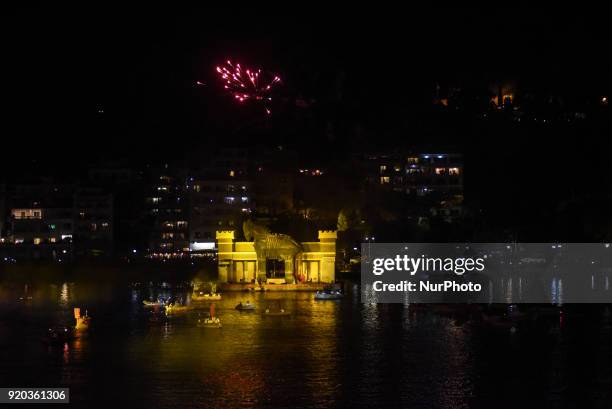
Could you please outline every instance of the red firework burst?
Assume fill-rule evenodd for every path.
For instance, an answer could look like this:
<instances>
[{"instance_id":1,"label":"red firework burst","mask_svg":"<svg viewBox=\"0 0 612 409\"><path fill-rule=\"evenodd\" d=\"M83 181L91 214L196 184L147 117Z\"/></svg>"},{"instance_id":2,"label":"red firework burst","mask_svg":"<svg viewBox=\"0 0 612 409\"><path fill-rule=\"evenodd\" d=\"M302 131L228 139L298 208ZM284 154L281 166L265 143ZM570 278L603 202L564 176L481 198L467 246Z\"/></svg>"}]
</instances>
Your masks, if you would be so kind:
<instances>
[{"instance_id":1,"label":"red firework burst","mask_svg":"<svg viewBox=\"0 0 612 409\"><path fill-rule=\"evenodd\" d=\"M216 66L216 71L224 83L224 88L233 96L236 101L241 102L253 101L261 104L267 114L271 113L269 106L272 100L272 93L273 87L281 81L280 76L267 73L259 69L253 70L242 66L238 63L234 64L229 59L224 66Z\"/></svg>"}]
</instances>

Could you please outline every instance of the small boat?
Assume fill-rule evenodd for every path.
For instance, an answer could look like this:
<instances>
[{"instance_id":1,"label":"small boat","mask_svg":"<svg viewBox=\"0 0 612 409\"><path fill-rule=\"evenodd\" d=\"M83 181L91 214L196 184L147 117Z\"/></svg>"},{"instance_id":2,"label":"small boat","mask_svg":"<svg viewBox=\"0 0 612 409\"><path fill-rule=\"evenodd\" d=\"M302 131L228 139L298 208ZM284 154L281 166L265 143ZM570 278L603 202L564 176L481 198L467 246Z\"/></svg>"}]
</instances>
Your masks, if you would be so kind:
<instances>
[{"instance_id":1,"label":"small boat","mask_svg":"<svg viewBox=\"0 0 612 409\"><path fill-rule=\"evenodd\" d=\"M206 318L202 320L199 319L197 325L200 328L221 328L222 326L219 318L215 317L213 318Z\"/></svg>"},{"instance_id":2,"label":"small boat","mask_svg":"<svg viewBox=\"0 0 612 409\"><path fill-rule=\"evenodd\" d=\"M221 294L217 293L207 293L199 292L197 293L193 293L191 297L192 301L216 301L221 300Z\"/></svg>"},{"instance_id":3,"label":"small boat","mask_svg":"<svg viewBox=\"0 0 612 409\"><path fill-rule=\"evenodd\" d=\"M236 305L235 309L241 311L253 311L256 309L255 305L250 303L251 302L247 300L245 303L241 302L237 305Z\"/></svg>"},{"instance_id":4,"label":"small boat","mask_svg":"<svg viewBox=\"0 0 612 409\"><path fill-rule=\"evenodd\" d=\"M290 315L290 313L284 309L280 303L279 301L278 305L278 309L273 309L269 306L264 310L263 315L270 316L286 316Z\"/></svg>"},{"instance_id":5,"label":"small boat","mask_svg":"<svg viewBox=\"0 0 612 409\"><path fill-rule=\"evenodd\" d=\"M41 341L45 344L50 345L62 345L67 342L71 341L74 337L74 333L70 328L66 327L60 327L56 328L49 328L46 335L42 337Z\"/></svg>"},{"instance_id":6,"label":"small boat","mask_svg":"<svg viewBox=\"0 0 612 409\"><path fill-rule=\"evenodd\" d=\"M283 309L277 310L276 311L274 310L267 309L264 311L264 315L269 316L287 316L291 314L287 311Z\"/></svg>"},{"instance_id":7,"label":"small boat","mask_svg":"<svg viewBox=\"0 0 612 409\"><path fill-rule=\"evenodd\" d=\"M332 289L325 289L321 291L317 291L314 298L316 300L337 300L341 299L345 296L344 295L340 290Z\"/></svg>"},{"instance_id":8,"label":"small boat","mask_svg":"<svg viewBox=\"0 0 612 409\"><path fill-rule=\"evenodd\" d=\"M170 304L165 307L165 310L166 314L171 314L185 312L189 311L193 309L192 307L178 304Z\"/></svg>"},{"instance_id":9,"label":"small boat","mask_svg":"<svg viewBox=\"0 0 612 409\"><path fill-rule=\"evenodd\" d=\"M30 294L29 287L27 284L24 287L24 295L20 297L19 296L19 301L22 302L26 303L28 304L32 302L33 298L34 297Z\"/></svg>"},{"instance_id":10,"label":"small boat","mask_svg":"<svg viewBox=\"0 0 612 409\"><path fill-rule=\"evenodd\" d=\"M143 300L143 303L144 307L160 307L164 305L162 302L158 301L152 302L154 301Z\"/></svg>"},{"instance_id":11,"label":"small boat","mask_svg":"<svg viewBox=\"0 0 612 409\"><path fill-rule=\"evenodd\" d=\"M221 323L219 318L215 316L215 304L211 304L210 306L209 317L202 319L198 319L198 321L197 326L201 328L221 328Z\"/></svg>"},{"instance_id":12,"label":"small boat","mask_svg":"<svg viewBox=\"0 0 612 409\"><path fill-rule=\"evenodd\" d=\"M89 328L91 320L91 318L88 314L86 309L85 315L81 315L80 308L79 309L78 307L73 309L75 321L76 321L75 328L77 330L85 330Z\"/></svg>"}]
</instances>

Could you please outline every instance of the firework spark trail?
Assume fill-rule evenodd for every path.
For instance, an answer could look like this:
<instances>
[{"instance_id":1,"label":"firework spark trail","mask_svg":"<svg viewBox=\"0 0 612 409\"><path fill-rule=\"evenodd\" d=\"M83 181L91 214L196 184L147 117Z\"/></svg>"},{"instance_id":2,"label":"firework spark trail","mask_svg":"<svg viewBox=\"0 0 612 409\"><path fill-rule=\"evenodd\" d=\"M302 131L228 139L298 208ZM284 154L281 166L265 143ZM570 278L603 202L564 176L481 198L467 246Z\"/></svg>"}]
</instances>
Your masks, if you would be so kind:
<instances>
[{"instance_id":1,"label":"firework spark trail","mask_svg":"<svg viewBox=\"0 0 612 409\"><path fill-rule=\"evenodd\" d=\"M224 66L216 66L216 71L224 83L224 87L238 102L253 101L260 102L263 106L266 113L270 115L271 111L268 104L272 101L272 97L271 93L274 85L281 81L279 76L275 75L269 76L260 69L254 70L247 68L243 68L239 63L233 64L229 59Z\"/></svg>"}]
</instances>

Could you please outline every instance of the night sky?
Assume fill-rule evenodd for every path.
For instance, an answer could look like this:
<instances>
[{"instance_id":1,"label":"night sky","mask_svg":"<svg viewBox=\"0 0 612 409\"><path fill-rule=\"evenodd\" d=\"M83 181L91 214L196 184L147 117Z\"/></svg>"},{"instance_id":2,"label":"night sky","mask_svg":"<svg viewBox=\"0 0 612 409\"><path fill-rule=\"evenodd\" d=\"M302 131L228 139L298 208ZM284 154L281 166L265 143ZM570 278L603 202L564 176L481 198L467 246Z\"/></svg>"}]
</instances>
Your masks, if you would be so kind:
<instances>
[{"instance_id":1,"label":"night sky","mask_svg":"<svg viewBox=\"0 0 612 409\"><path fill-rule=\"evenodd\" d=\"M283 78L282 101L301 99L317 102L309 108L313 133L325 131L327 122L342 118L359 126L349 126L343 131L349 135L356 128L365 128L367 135L375 135L392 143L406 136L400 123L417 119L420 108L430 103L435 82L478 88L493 80L510 79L539 90L563 94L569 97L596 96L609 91L608 28L604 13L585 13L574 8L560 11L508 10L407 10L356 8L333 9L311 6L298 10L262 6L251 9L231 9L136 6L113 7L100 3L95 6L36 6L12 8L3 14L3 77L5 165L14 166L24 159L50 160L58 165L72 160L87 163L103 156L146 159L162 152L167 157L177 157L233 131L242 120L248 128L248 115L223 93L214 75L214 65L230 58L275 71ZM281 106L270 121L281 129L291 129L291 114ZM195 87L195 81L205 82L205 87Z\"/></svg>"}]
</instances>

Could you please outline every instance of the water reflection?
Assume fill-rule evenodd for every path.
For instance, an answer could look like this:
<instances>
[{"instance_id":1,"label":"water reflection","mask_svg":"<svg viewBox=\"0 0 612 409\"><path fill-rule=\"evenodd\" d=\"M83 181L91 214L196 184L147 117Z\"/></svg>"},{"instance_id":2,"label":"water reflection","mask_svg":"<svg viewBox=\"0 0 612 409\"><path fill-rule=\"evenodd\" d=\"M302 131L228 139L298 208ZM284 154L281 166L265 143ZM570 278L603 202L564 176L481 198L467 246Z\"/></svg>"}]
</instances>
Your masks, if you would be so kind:
<instances>
[{"instance_id":1,"label":"water reflection","mask_svg":"<svg viewBox=\"0 0 612 409\"><path fill-rule=\"evenodd\" d=\"M60 292L59 303L60 307L65 308L69 306L70 298L69 286L66 282L62 284Z\"/></svg>"},{"instance_id":2,"label":"water reflection","mask_svg":"<svg viewBox=\"0 0 612 409\"><path fill-rule=\"evenodd\" d=\"M348 284L342 301L314 301L312 293L226 293L215 305L224 327L217 329L197 328L197 318L208 311L209 303L191 303L192 311L170 316L143 307L142 300L163 297L188 298L188 291L170 286L162 289L153 286L114 288L111 301L86 285L63 283L56 286L33 286L30 291L47 300L25 305L17 301L24 287L0 287L0 379L11 379L20 384L70 385L74 407L109 407L121 399L125 406L174 408L195 407L423 407L451 408L490 407L505 401L508 407L560 407L559 397L586 391L594 396L608 391L612 382L602 373L593 373L598 382L589 389L571 389L572 372L587 373L582 366L593 361L608 362L612 357L612 324L609 310L588 327L589 315L569 311L532 323L526 322L516 334L502 328L486 328L476 319L461 319L459 314L441 307L361 303L359 285ZM93 329L60 346L42 346L39 333L50 325L70 324L71 307L78 304L94 317ZM281 303L292 315L281 317L263 316L260 309L271 303ZM522 278L495 283L516 296L521 293ZM242 313L234 308L241 300L256 304L260 311ZM117 389L101 397L95 385L119 385ZM558 279L549 289L562 299L563 281Z\"/></svg>"},{"instance_id":3,"label":"water reflection","mask_svg":"<svg viewBox=\"0 0 612 409\"><path fill-rule=\"evenodd\" d=\"M373 283L364 283L362 297L366 303L377 303L382 301L409 304L413 302L454 302L463 303L467 302L488 303L547 303L555 305L562 305L568 303L612 303L612 291L610 291L610 277L611 271L607 270L591 272L578 272L571 270L554 269L549 271L530 271L516 270L502 271L487 275L472 275L464 277L467 282L475 283L481 285L482 290L476 293L463 293L450 291L427 291L423 289L433 282L437 285L452 278L457 284L457 277L432 274L426 278L411 278L410 283L414 285L412 292L398 290L393 288L382 291L383 286L399 284L391 279L383 284L376 282L378 291L374 291Z\"/></svg>"}]
</instances>

